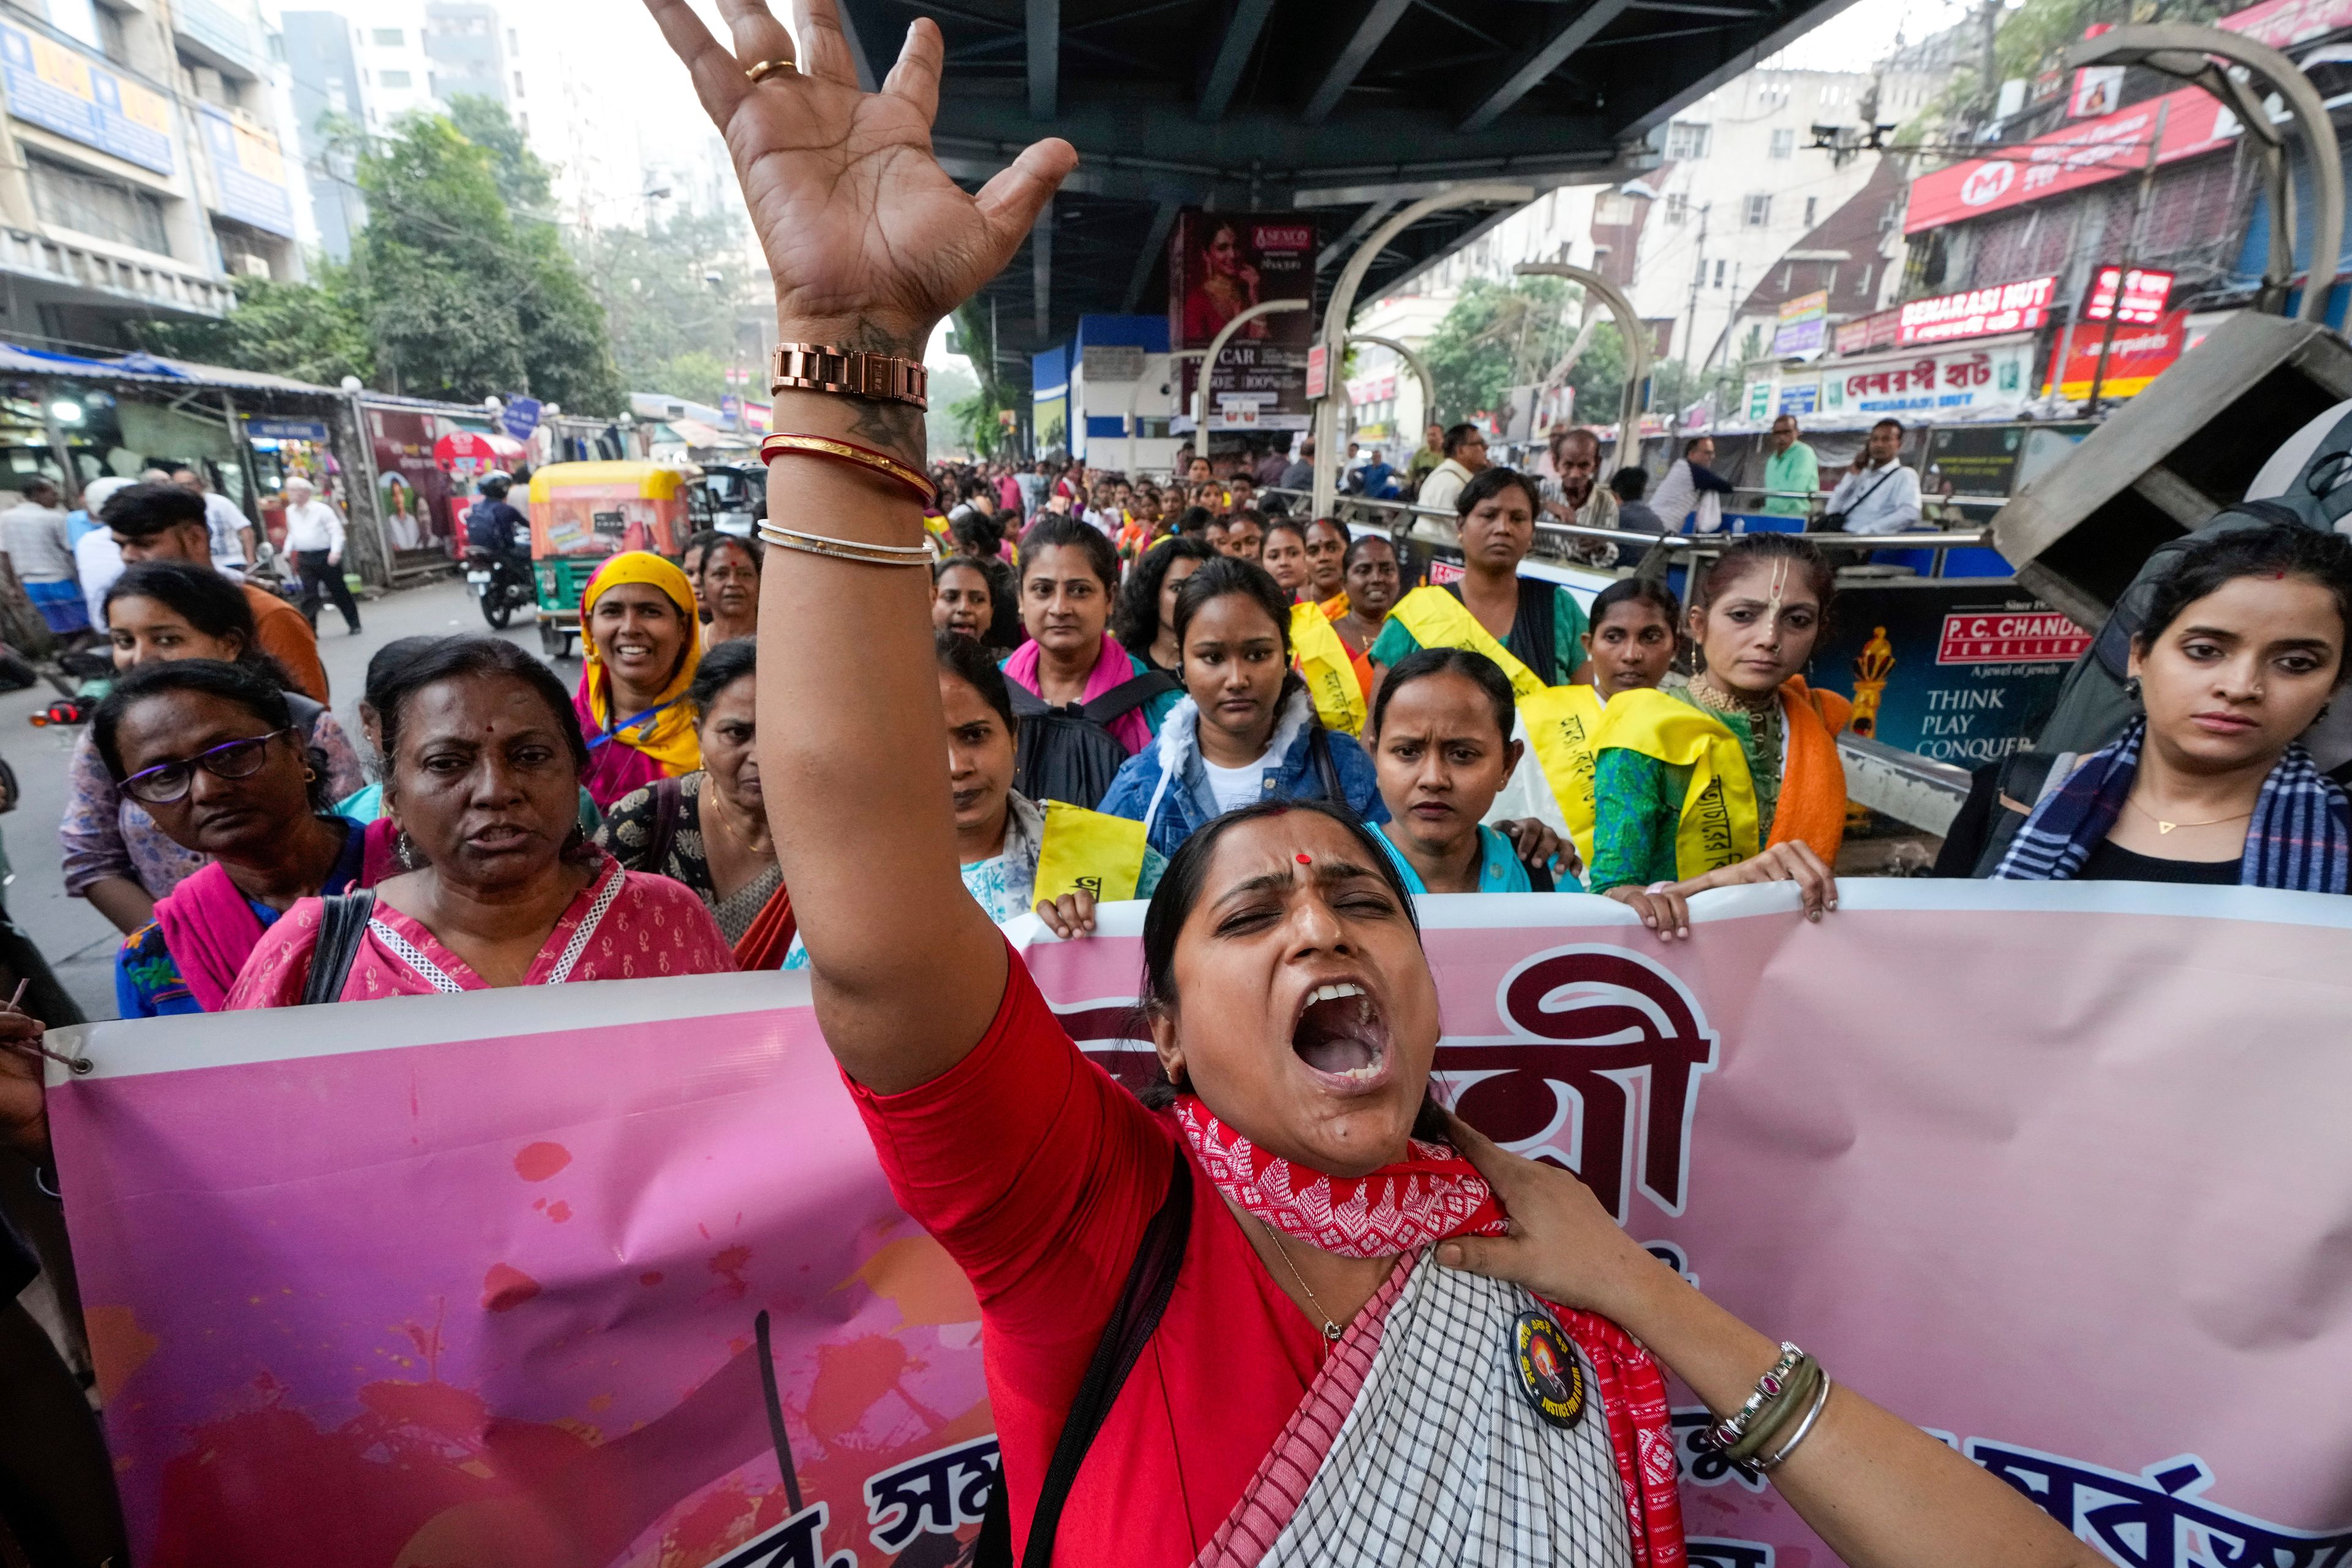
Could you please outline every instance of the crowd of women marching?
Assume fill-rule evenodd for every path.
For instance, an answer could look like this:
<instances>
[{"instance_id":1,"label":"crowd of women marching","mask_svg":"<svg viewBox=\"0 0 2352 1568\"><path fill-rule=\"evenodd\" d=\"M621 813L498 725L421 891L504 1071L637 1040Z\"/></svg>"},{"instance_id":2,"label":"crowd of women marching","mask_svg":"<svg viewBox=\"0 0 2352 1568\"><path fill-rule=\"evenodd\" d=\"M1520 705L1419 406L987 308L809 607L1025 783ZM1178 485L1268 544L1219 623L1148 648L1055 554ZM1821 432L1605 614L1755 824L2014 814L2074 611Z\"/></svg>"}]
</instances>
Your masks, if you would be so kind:
<instances>
[{"instance_id":1,"label":"crowd of women marching","mask_svg":"<svg viewBox=\"0 0 2352 1568\"><path fill-rule=\"evenodd\" d=\"M1676 1562L1682 1548L1657 1363L1669 1363L1720 1415L1719 1446L1775 1482L1850 1563L2060 1563L2084 1555L2015 1493L1719 1310L1616 1230L1572 1179L1496 1151L1427 1098L1437 1018L1412 901L1424 893L1596 893L1630 906L1658 940L1690 940L1689 898L1733 881L1792 881L1812 919L1832 910L1847 798L1837 743L1847 705L1807 675L1836 608L1833 573L1801 538L1765 532L1734 540L1675 593L1628 576L1589 603L1526 567L1546 500L1538 479L1488 467L1457 488L1458 573L1384 534L1294 516L1200 459L1159 488L1103 475L929 469L912 410L807 389L779 393L768 543L704 534L678 563L642 552L613 556L585 589L577 688L513 645L481 637L405 639L377 653L351 736L265 647L244 593L193 562L134 563L105 598L119 676L77 759L78 817L123 897L117 993L129 1017L782 966L810 972L821 1020L900 1198L972 1278L984 1314L1003 1472L990 1528L1082 1562ZM2285 525L2226 534L2184 551L2129 650L2137 708L2122 732L2028 803L1999 876L2227 882L2347 891L2347 803L2295 742L2340 683L2352 604L2352 542ZM1071 159L1042 142L973 199L947 181L921 142L940 60L937 30L920 22L880 93L854 86L823 0L804 6L803 52L754 0L730 4L731 55L678 0L648 0L751 185L780 288L782 336L919 353L930 323L1000 266ZM1141 994L1165 1079L1140 1102L1084 1062L995 929L1026 911L1078 938L1110 894L1149 898ZM1588 1375L1604 1420L1499 1394L1451 1346L1486 1339L1517 1321L1538 1393ZM12 1136L38 1151L38 1095L23 1056L0 1053ZM1484 1482L1444 1496L1417 1482L1446 1446L1482 1455ZM1106 1391L1087 1369L1111 1330L1158 1347ZM1383 1400L1347 1445L1303 1428ZM831 159L888 160L888 178L846 178ZM126 491L105 521L135 538L140 496Z\"/></svg>"}]
</instances>

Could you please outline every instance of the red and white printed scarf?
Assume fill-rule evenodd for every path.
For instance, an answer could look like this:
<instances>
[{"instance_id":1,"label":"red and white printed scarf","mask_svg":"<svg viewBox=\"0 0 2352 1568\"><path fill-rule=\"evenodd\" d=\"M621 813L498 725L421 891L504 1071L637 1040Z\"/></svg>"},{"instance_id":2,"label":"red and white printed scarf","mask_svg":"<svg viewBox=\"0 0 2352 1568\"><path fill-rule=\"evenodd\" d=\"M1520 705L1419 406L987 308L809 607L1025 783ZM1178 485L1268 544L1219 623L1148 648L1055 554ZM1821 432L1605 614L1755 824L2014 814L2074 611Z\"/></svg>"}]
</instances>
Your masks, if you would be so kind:
<instances>
[{"instance_id":1,"label":"red and white printed scarf","mask_svg":"<svg viewBox=\"0 0 2352 1568\"><path fill-rule=\"evenodd\" d=\"M1501 1234L1507 1219L1489 1185L1470 1163L1446 1144L1411 1139L1408 1158L1359 1178L1332 1177L1266 1152L1222 1122L1195 1095L1179 1095L1173 1114L1190 1149L1221 1193L1275 1229L1336 1255L1360 1258L1396 1256L1457 1236ZM1678 1469L1663 1372L1645 1348L1605 1316L1545 1302L1591 1363L1627 1509L1633 1553L1637 1568L1681 1568L1686 1560L1678 1490Z\"/></svg>"},{"instance_id":2,"label":"red and white printed scarf","mask_svg":"<svg viewBox=\"0 0 2352 1568\"><path fill-rule=\"evenodd\" d=\"M1179 1096L1175 1117L1195 1157L1218 1188L1247 1211L1281 1232L1332 1254L1359 1259L1396 1256L1454 1236L1501 1234L1505 1223L1502 1210L1475 1168L1446 1144L1411 1139L1409 1158L1358 1178L1333 1177L1264 1151L1220 1121L1195 1095Z\"/></svg>"}]
</instances>

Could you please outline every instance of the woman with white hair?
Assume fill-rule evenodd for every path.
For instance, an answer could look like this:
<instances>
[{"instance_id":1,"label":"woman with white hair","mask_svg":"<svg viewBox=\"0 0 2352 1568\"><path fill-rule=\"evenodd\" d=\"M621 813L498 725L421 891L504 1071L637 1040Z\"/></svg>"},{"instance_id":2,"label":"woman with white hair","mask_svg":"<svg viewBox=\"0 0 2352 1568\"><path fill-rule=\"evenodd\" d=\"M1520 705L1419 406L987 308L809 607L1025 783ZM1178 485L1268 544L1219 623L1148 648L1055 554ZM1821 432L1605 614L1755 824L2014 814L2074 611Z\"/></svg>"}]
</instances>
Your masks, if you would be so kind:
<instances>
[{"instance_id":1,"label":"woman with white hair","mask_svg":"<svg viewBox=\"0 0 2352 1568\"><path fill-rule=\"evenodd\" d=\"M299 474L289 477L285 484L286 550L295 559L303 588L302 611L314 628L321 595L331 599L344 618L350 634L357 635L361 629L359 612L341 569L346 535L343 519L331 503L318 499L311 480Z\"/></svg>"}]
</instances>

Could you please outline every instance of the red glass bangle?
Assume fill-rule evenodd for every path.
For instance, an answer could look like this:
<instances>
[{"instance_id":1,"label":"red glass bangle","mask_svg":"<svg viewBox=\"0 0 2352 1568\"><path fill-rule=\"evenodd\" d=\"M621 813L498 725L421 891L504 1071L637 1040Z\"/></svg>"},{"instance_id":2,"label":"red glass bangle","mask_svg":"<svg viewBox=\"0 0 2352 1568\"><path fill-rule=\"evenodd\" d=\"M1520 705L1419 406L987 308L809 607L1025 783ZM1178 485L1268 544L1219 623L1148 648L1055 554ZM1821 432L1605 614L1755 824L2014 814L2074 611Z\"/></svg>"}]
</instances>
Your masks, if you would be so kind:
<instances>
[{"instance_id":1,"label":"red glass bangle","mask_svg":"<svg viewBox=\"0 0 2352 1568\"><path fill-rule=\"evenodd\" d=\"M835 437L802 433L779 432L765 437L760 447L762 462L771 464L782 455L802 455L850 464L894 480L910 489L926 508L936 506L937 490L929 479L916 468L885 452Z\"/></svg>"}]
</instances>

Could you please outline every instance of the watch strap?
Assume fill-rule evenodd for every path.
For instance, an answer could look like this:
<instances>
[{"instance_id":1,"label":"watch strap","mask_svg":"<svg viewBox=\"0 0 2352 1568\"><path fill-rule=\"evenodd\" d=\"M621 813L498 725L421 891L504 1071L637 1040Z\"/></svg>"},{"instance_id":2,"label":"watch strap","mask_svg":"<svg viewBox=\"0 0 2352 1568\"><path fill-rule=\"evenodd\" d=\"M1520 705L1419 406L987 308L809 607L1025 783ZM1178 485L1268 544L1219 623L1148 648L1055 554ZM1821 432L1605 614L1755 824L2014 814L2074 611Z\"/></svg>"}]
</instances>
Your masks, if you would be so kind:
<instances>
[{"instance_id":1,"label":"watch strap","mask_svg":"<svg viewBox=\"0 0 2352 1568\"><path fill-rule=\"evenodd\" d=\"M814 391L872 400L903 402L919 409L928 409L928 370L921 362L869 351L852 351L835 345L780 342L774 350L771 394L789 390Z\"/></svg>"}]
</instances>

